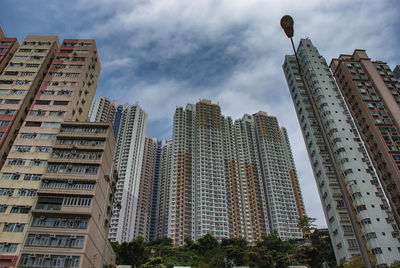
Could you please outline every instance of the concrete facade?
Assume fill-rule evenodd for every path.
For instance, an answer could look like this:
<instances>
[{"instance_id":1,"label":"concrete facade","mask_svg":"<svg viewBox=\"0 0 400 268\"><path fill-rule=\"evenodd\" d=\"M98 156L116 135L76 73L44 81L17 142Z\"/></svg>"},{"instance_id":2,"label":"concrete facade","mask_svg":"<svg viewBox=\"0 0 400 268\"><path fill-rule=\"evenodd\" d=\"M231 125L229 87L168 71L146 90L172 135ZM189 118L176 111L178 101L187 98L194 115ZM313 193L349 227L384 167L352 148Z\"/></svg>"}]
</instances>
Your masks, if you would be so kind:
<instances>
[{"instance_id":1,"label":"concrete facade","mask_svg":"<svg viewBox=\"0 0 400 268\"><path fill-rule=\"evenodd\" d=\"M400 83L391 71L389 67L386 63L378 61L371 61L364 50L355 50L353 55L342 55L337 59L333 59L330 65L339 87L354 120L372 161L376 169L378 176L388 198L398 225L400 224L400 108Z\"/></svg>"},{"instance_id":2,"label":"concrete facade","mask_svg":"<svg viewBox=\"0 0 400 268\"><path fill-rule=\"evenodd\" d=\"M114 204L109 237L111 241L128 242L134 238L139 192L145 142L145 138L147 115L138 105L130 105L126 104L123 108L118 134L115 156L119 178L117 185L116 198L116 203Z\"/></svg>"},{"instance_id":3,"label":"concrete facade","mask_svg":"<svg viewBox=\"0 0 400 268\"><path fill-rule=\"evenodd\" d=\"M335 255L338 262L344 262L353 256L362 254L367 260L373 254L376 258L378 267L382 267L399 259L399 242L396 235L397 225L395 224L382 190L357 131L326 62L309 39L302 39L299 45L298 54L301 71L299 69L294 56L286 56L283 68L301 128L314 173L326 219Z\"/></svg>"},{"instance_id":4,"label":"concrete facade","mask_svg":"<svg viewBox=\"0 0 400 268\"><path fill-rule=\"evenodd\" d=\"M110 123L95 123L63 122L60 127L51 156L48 160L47 170L43 175L42 182L37 192L38 197L32 210L33 218L25 242L18 267L77 267L81 268L92 267L101 267L105 264L115 263L115 256L107 238L117 177L113 159L115 146L114 134Z\"/></svg>"}]
</instances>

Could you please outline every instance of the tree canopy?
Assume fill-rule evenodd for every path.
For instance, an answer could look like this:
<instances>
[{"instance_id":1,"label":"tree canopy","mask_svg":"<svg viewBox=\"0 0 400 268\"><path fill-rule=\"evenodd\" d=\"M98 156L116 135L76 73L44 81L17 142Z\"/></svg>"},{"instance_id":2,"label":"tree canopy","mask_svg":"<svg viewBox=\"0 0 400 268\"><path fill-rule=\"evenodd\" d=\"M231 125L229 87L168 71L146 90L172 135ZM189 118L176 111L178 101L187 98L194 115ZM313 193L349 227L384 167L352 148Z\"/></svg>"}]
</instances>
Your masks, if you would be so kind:
<instances>
[{"instance_id":1,"label":"tree canopy","mask_svg":"<svg viewBox=\"0 0 400 268\"><path fill-rule=\"evenodd\" d=\"M293 242L283 241L274 234L262 236L262 239L253 245L249 244L244 238L225 238L220 241L208 234L194 242L191 238L185 238L185 245L181 247L174 247L171 238L160 238L146 243L142 237L137 237L130 242L121 244L115 243L112 244L117 257L117 264L123 264L138 268L147 268L151 267L160 268L171 268L175 265L202 268L206 268L242 266L248 266L252 268L270 267L285 268L290 265L307 265L310 267L321 267L323 262L328 263L330 267L336 267L336 262L330 242L329 238L313 239L312 243L304 244Z\"/></svg>"}]
</instances>

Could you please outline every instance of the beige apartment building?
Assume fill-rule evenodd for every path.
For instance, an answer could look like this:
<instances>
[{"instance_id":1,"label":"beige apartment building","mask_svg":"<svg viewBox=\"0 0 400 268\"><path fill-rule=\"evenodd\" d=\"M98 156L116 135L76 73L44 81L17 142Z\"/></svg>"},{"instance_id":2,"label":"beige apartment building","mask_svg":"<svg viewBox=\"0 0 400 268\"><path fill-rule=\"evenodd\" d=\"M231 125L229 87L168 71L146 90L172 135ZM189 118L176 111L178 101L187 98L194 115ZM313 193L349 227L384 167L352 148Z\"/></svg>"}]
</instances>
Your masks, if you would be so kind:
<instances>
[{"instance_id":1,"label":"beige apartment building","mask_svg":"<svg viewBox=\"0 0 400 268\"><path fill-rule=\"evenodd\" d=\"M400 83L386 63L379 61L372 61L368 56L364 50L356 49L352 55L340 55L338 59L333 59L330 65L343 96L356 124L380 179L380 181L390 202L391 207L398 225L400 224L400 114ZM398 231L394 234L399 237L400 232Z\"/></svg>"},{"instance_id":2,"label":"beige apartment building","mask_svg":"<svg viewBox=\"0 0 400 268\"><path fill-rule=\"evenodd\" d=\"M116 189L117 174L113 160L115 145L114 135L111 123L94 123L69 122L61 124L46 172L44 173L38 193L38 199L32 210L33 219L31 223L20 259L18 267L103 267L104 264L115 263L115 256L107 239L112 209L113 196Z\"/></svg>"},{"instance_id":3,"label":"beige apartment building","mask_svg":"<svg viewBox=\"0 0 400 268\"><path fill-rule=\"evenodd\" d=\"M12 146L21 125L27 115L29 106L31 105L34 97L37 92L50 65L59 46L59 42L57 36L38 36L28 35L24 40L9 62L0 76L0 92L1 96L0 107L0 153L1 159L0 164L0 168L2 167Z\"/></svg>"},{"instance_id":4,"label":"beige apartment building","mask_svg":"<svg viewBox=\"0 0 400 268\"><path fill-rule=\"evenodd\" d=\"M9 95L15 98L20 97L20 103L6 108L15 110L16 114L27 114L24 121L22 115L16 118L21 126L10 130L18 134L13 143L6 142L12 145L11 150L0 173L0 231L0 266L13 267L27 238L28 226L32 219L31 211L35 204L43 175L48 170L48 162L52 155L52 151L62 122L67 121L86 121L90 107L97 85L100 68L95 41L87 40L65 39L58 51L58 37L28 36L10 62L9 67L13 64L18 64L22 66L17 68L33 68L31 64L38 65L37 73L45 73L45 77L40 79L35 76L35 81L28 80L27 85L20 85L10 86L9 90L13 90L17 87L27 86L26 95ZM56 55L52 62L44 56L28 53L43 53L47 48L49 55ZM43 68L50 66L48 71ZM20 81L17 77L14 81ZM11 228L6 226L16 226Z\"/></svg>"}]
</instances>

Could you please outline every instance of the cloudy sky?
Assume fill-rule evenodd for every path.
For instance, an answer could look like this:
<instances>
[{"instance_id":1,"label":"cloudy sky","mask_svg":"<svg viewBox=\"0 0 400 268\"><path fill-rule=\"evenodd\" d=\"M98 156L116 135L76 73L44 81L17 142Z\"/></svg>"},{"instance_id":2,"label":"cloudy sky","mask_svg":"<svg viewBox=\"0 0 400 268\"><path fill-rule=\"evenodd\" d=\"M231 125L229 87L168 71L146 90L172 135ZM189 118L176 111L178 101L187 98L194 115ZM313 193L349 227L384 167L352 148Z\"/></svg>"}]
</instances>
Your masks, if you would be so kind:
<instances>
[{"instance_id":1,"label":"cloudy sky","mask_svg":"<svg viewBox=\"0 0 400 268\"><path fill-rule=\"evenodd\" d=\"M196 102L201 98L206 98L220 104L223 114L238 118L245 113L254 113L261 110L278 117L281 126L287 127L293 149L308 214L317 219L317 225L326 226L316 187L297 119L281 67L285 54L291 54L291 45L278 24L284 14L291 14L295 20L295 43L302 37L309 37L328 61L342 54L351 54L355 48L364 48L372 59L386 61L391 68L400 63L400 2L396 0L322 0L295 1L285 0L276 1L258 0L146 0L119 0L115 1L99 0L73 1L23 0L0 0L0 24L7 36L16 37L21 42L26 34L58 35L61 41L65 38L84 38L96 40L102 68L96 96L105 96L122 103L138 103L148 113L147 135L159 138L170 138L173 114L176 107Z\"/></svg>"}]
</instances>

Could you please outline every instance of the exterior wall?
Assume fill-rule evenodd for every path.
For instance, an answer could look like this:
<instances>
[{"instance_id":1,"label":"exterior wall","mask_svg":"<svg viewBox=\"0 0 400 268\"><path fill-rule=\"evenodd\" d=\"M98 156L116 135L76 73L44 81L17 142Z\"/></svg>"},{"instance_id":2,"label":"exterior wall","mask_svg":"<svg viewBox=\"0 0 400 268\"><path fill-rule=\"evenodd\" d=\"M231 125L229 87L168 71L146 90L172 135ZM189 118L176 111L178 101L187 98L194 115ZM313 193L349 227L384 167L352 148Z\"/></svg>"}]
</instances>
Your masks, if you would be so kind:
<instances>
[{"instance_id":1,"label":"exterior wall","mask_svg":"<svg viewBox=\"0 0 400 268\"><path fill-rule=\"evenodd\" d=\"M137 213L135 227L135 237L142 236L145 240L149 240L150 230L150 224L152 208L153 191L154 183L154 177L156 160L157 148L157 140L154 138L146 137L145 142L140 182L137 209Z\"/></svg>"},{"instance_id":2,"label":"exterior wall","mask_svg":"<svg viewBox=\"0 0 400 268\"><path fill-rule=\"evenodd\" d=\"M287 142L282 136L276 117L270 116L264 113L260 112L254 115L254 122L261 167L262 180L263 180L269 217L268 217L271 230L276 231L279 237L284 240L301 238L302 234L298 226L298 221L300 216L297 209L294 188L297 186L292 184L291 172L293 169L293 163L287 159Z\"/></svg>"},{"instance_id":3,"label":"exterior wall","mask_svg":"<svg viewBox=\"0 0 400 268\"><path fill-rule=\"evenodd\" d=\"M156 211L156 237L166 237L168 233L168 224L170 197L171 168L172 158L172 140L167 141L162 141L161 147L160 158L160 170L159 170L157 202Z\"/></svg>"},{"instance_id":4,"label":"exterior wall","mask_svg":"<svg viewBox=\"0 0 400 268\"><path fill-rule=\"evenodd\" d=\"M0 121L4 121L0 127L0 155L2 159L0 162L0 168L2 167L19 129L23 121L27 114L27 109L31 104L36 93L50 64L54 57L55 51L58 47L58 38L54 36L27 36L0 76L0 89L2 92L2 100L0 103L0 109L3 111L0 115Z\"/></svg>"},{"instance_id":5,"label":"exterior wall","mask_svg":"<svg viewBox=\"0 0 400 268\"><path fill-rule=\"evenodd\" d=\"M343 100L324 59L318 52L309 39L302 39L298 49L299 60L306 87L301 77L294 56L286 56L283 67L301 127L313 169L337 261L344 261L361 252L366 256L375 255L378 265L390 264L399 257L398 247L400 242L392 235L393 228L398 228L390 220L391 216L380 186Z\"/></svg>"},{"instance_id":6,"label":"exterior wall","mask_svg":"<svg viewBox=\"0 0 400 268\"><path fill-rule=\"evenodd\" d=\"M396 78L387 65L383 62L371 62L364 50L356 50L351 56L342 55L337 59L333 59L331 63L331 67L337 80L342 94L359 130L366 147L391 205L397 224L400 224L400 110L400 83Z\"/></svg>"},{"instance_id":7,"label":"exterior wall","mask_svg":"<svg viewBox=\"0 0 400 268\"><path fill-rule=\"evenodd\" d=\"M115 117L116 116L117 104L112 102L107 98L103 97L99 97L94 100L89 113L89 120L92 122L109 122L114 123Z\"/></svg>"},{"instance_id":8,"label":"exterior wall","mask_svg":"<svg viewBox=\"0 0 400 268\"><path fill-rule=\"evenodd\" d=\"M16 38L12 38L6 37L5 36L0 27L0 74L2 73L5 67L14 54L15 52L18 48L19 44Z\"/></svg>"},{"instance_id":9,"label":"exterior wall","mask_svg":"<svg viewBox=\"0 0 400 268\"><path fill-rule=\"evenodd\" d=\"M25 211L21 214L17 214L10 211L0 214L0 221L4 222L6 217L8 222L17 223L24 227L22 231L15 233L4 233L4 240L9 243L19 245L14 254L19 256L22 244L26 237L31 217L30 209L34 206L41 179L46 170L60 125L66 120L81 121L86 120L97 82L96 82L100 69L98 64L96 47L94 40L64 40L60 51L54 53L58 45L57 37L44 37L28 36L19 49L36 50L42 49L47 51L39 51L38 53L47 53L51 55L56 55L42 83L37 82L37 86L41 85L39 90L32 90L32 98L25 97L24 101L31 104L29 109L24 109L19 111L28 114L22 124L5 164L1 170L0 175L2 179L0 185L13 189L14 194L6 200L5 204L12 209L17 208ZM46 60L37 67L41 73L42 66L50 65L50 60ZM32 52L23 50L24 54Z\"/></svg>"},{"instance_id":10,"label":"exterior wall","mask_svg":"<svg viewBox=\"0 0 400 268\"><path fill-rule=\"evenodd\" d=\"M0 196L0 204L5 208L0 215L1 228L6 229L6 222L8 226L19 226L19 231L0 232L0 243L8 243L9 247L4 247L4 251L0 253L3 258L16 261L15 256L19 256L31 216L30 210L33 205L38 187L40 182L35 180L31 180L31 174L44 171L46 162L36 160L37 157L44 154L41 150L28 153L32 147L25 139L20 146L16 146L21 140L21 136L24 131L18 128L24 128L22 124L29 111L28 108L31 105L49 65L54 56L55 52L58 47L58 38L54 36L27 36L18 50L8 64L0 80L12 81L12 83L7 85L3 84L1 86L3 91L8 91L3 98L7 100L13 100L12 104L2 103L0 108L8 111L8 115L1 115L3 120L8 119L9 123L3 131L5 133L1 141L2 144L1 153L5 162L1 169L0 176L0 188L9 190L9 194ZM12 146L12 150L7 154ZM32 132L33 136L37 135Z\"/></svg>"},{"instance_id":11,"label":"exterior wall","mask_svg":"<svg viewBox=\"0 0 400 268\"><path fill-rule=\"evenodd\" d=\"M114 205L109 238L113 241L123 242L132 240L135 232L135 223L137 212L137 207L139 194L140 180L143 158L147 117L146 113L137 105L125 105L122 113L117 142L115 156L119 178L117 185L116 200Z\"/></svg>"},{"instance_id":12,"label":"exterior wall","mask_svg":"<svg viewBox=\"0 0 400 268\"><path fill-rule=\"evenodd\" d=\"M276 231L282 239L302 238L301 230L297 227L299 216L299 206L304 211L293 160L288 141L279 128L276 118L260 112L252 116L244 115L242 119L234 121L229 117L221 116L220 107L206 100L202 100L195 105L188 104L185 110L180 106L175 111L173 132L172 151L171 178L169 191L168 236L172 238L176 246L183 245L186 236L195 240L208 233L219 239L230 237L242 237L252 242L260 240L262 235ZM298 206L295 193L297 192Z\"/></svg>"},{"instance_id":13,"label":"exterior wall","mask_svg":"<svg viewBox=\"0 0 400 268\"><path fill-rule=\"evenodd\" d=\"M113 197L117 179L113 161L115 141L111 123L85 123L71 122L61 124L48 166L47 170L43 175L42 182L38 191L37 201L32 211L33 217L19 263L19 267L38 267L49 266L56 261L66 267L103 267L104 264L115 263L115 257L108 243L108 229L111 216Z\"/></svg>"}]
</instances>

